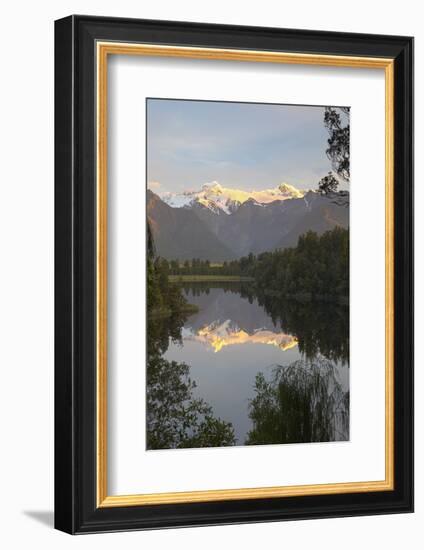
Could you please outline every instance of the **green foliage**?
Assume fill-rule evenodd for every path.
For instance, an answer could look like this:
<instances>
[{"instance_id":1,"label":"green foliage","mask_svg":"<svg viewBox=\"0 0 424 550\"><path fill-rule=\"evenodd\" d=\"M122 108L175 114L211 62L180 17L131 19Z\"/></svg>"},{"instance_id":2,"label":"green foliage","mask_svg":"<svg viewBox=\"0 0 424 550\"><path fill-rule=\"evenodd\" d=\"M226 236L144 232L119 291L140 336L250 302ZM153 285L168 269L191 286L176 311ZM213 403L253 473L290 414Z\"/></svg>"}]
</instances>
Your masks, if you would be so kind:
<instances>
[{"instance_id":1,"label":"green foliage","mask_svg":"<svg viewBox=\"0 0 424 550\"><path fill-rule=\"evenodd\" d=\"M330 300L339 297L347 297L349 293L349 234L348 230L337 227L324 233L320 236L311 231L299 237L297 247L263 253L258 256L248 269L248 273L254 276L257 287L265 292L274 292L280 295L306 300L311 299Z\"/></svg>"},{"instance_id":2,"label":"green foliage","mask_svg":"<svg viewBox=\"0 0 424 550\"><path fill-rule=\"evenodd\" d=\"M333 362L349 363L349 306L336 303L308 302L295 301L264 294L266 295L258 295L258 301L270 316L275 324L279 323L283 331L297 336L299 352L310 360L320 355Z\"/></svg>"},{"instance_id":3,"label":"green foliage","mask_svg":"<svg viewBox=\"0 0 424 550\"><path fill-rule=\"evenodd\" d=\"M155 267L151 259L147 259L147 296L148 298L147 303L148 311L161 307L163 302L160 288L158 279L155 272Z\"/></svg>"},{"instance_id":4,"label":"green foliage","mask_svg":"<svg viewBox=\"0 0 424 550\"><path fill-rule=\"evenodd\" d=\"M176 341L181 340L181 328L185 319L183 315L175 315L168 318L159 318L149 319L148 326L147 398L147 449L186 448L224 446L234 445L236 441L232 424L214 417L212 407L203 400L194 397L193 392L196 387L196 382L191 379L189 364L166 360L163 356L168 347L170 339Z\"/></svg>"},{"instance_id":5,"label":"green foliage","mask_svg":"<svg viewBox=\"0 0 424 550\"><path fill-rule=\"evenodd\" d=\"M147 305L148 315L151 316L158 312L164 314L173 314L187 307L187 302L183 296L178 286L169 283L170 265L168 261L159 257L155 257L154 252L155 249L151 231L148 228L147 251Z\"/></svg>"},{"instance_id":6,"label":"green foliage","mask_svg":"<svg viewBox=\"0 0 424 550\"><path fill-rule=\"evenodd\" d=\"M340 297L347 298L349 293L349 231L338 226L320 235L311 231L299 237L297 247L261 253L257 256L250 254L237 260L220 264L212 264L207 260L192 259L191 263L188 259L182 264L176 261L167 264L168 273L174 275L206 275L223 276L234 275L254 278L258 290L298 299L333 300Z\"/></svg>"},{"instance_id":7,"label":"green foliage","mask_svg":"<svg viewBox=\"0 0 424 550\"><path fill-rule=\"evenodd\" d=\"M203 260L198 258L194 258L191 260L185 260L182 264L176 260L170 261L170 275L198 275L227 276L239 276L241 273L241 266L238 260L228 261L230 262L225 261L221 264L217 263L213 264L208 260Z\"/></svg>"},{"instance_id":8,"label":"green foliage","mask_svg":"<svg viewBox=\"0 0 424 550\"><path fill-rule=\"evenodd\" d=\"M225 446L235 444L234 432L231 424L213 417L213 412L211 407L201 399L194 398L193 394L196 384L189 376L190 367L186 364L166 360L158 354L149 357L147 372L147 449L154 449Z\"/></svg>"},{"instance_id":9,"label":"green foliage","mask_svg":"<svg viewBox=\"0 0 424 550\"><path fill-rule=\"evenodd\" d=\"M338 180L335 178L331 172L329 172L327 176L323 177L319 182L318 186L319 188L319 192L324 195L326 195L331 194L336 192L339 184Z\"/></svg>"},{"instance_id":10,"label":"green foliage","mask_svg":"<svg viewBox=\"0 0 424 550\"><path fill-rule=\"evenodd\" d=\"M348 182L350 179L350 120L349 122L350 113L349 108L341 107L342 108L326 107L324 115L324 123L329 133L328 143L328 147L326 151L327 156L331 160L333 168L338 175Z\"/></svg>"},{"instance_id":11,"label":"green foliage","mask_svg":"<svg viewBox=\"0 0 424 550\"><path fill-rule=\"evenodd\" d=\"M253 426L247 436L246 444L251 445L332 441L348 439L349 397L348 392L344 392L336 377L334 365L324 359L316 359L310 362L299 360L288 366L277 367L274 371L271 380L266 380L262 372L257 375L255 385L255 397L249 402L249 413Z\"/></svg>"},{"instance_id":12,"label":"green foliage","mask_svg":"<svg viewBox=\"0 0 424 550\"><path fill-rule=\"evenodd\" d=\"M271 380L266 380L262 373L256 377L255 396L250 403L250 417L253 425L245 444L288 443L347 439L349 395L343 392L335 376L334 366L326 360L347 362L349 334L346 308L335 304L342 298L347 300L349 292L349 231L344 229L336 228L321 235L310 231L300 237L296 247L256 255L250 254L236 261L212 264L207 260L196 259L182 263L155 257L153 240L148 241L147 276L148 309L147 414L147 448L152 449L224 446L236 444L233 426L228 422L214 417L212 407L202 399L195 397L196 383L190 378L190 365L164 359L170 340L180 340L188 303L183 294L208 292L212 284L187 286L169 283L169 275L197 274L202 275L236 275L252 277L255 282L237 287L229 283L224 291L232 292L236 289L251 302L256 299L285 330L297 336L300 351L306 359L276 369ZM316 300L315 305L302 308L302 300ZM334 302L322 309L316 305L319 301ZM299 299L295 308L289 304L292 298ZM155 314L166 311L166 315Z\"/></svg>"},{"instance_id":13,"label":"green foliage","mask_svg":"<svg viewBox=\"0 0 424 550\"><path fill-rule=\"evenodd\" d=\"M203 400L195 398L193 394L196 384L190 377L190 368L187 364L164 360L163 354L167 351L169 340L181 340L181 329L185 320L184 311L188 305L179 286L169 282L170 266L167 260L155 256L155 248L151 230L148 223L147 234L147 295L148 325L147 361L147 449L159 449L189 447L206 447L235 445L234 431L231 424L213 416L213 408ZM159 313L167 315L154 315Z\"/></svg>"},{"instance_id":14,"label":"green foliage","mask_svg":"<svg viewBox=\"0 0 424 550\"><path fill-rule=\"evenodd\" d=\"M347 364L349 360L349 306L335 302L314 301L316 302L294 300L271 293L261 292L254 284L243 282L214 283L209 281L203 283L182 283L181 288L189 300L202 294L209 294L211 289L218 288L229 294L236 294L247 300L251 304L255 301L261 306L270 317L276 327L280 327L282 332L296 336L300 353L309 361L320 355L333 362Z\"/></svg>"},{"instance_id":15,"label":"green foliage","mask_svg":"<svg viewBox=\"0 0 424 550\"><path fill-rule=\"evenodd\" d=\"M203 400L199 400L203 405L201 406L203 417L201 421L198 420L190 427L191 435L181 441L179 447L184 448L219 447L226 446L232 446L236 444L233 427L231 423L214 417L212 409L209 405L204 404Z\"/></svg>"}]
</instances>

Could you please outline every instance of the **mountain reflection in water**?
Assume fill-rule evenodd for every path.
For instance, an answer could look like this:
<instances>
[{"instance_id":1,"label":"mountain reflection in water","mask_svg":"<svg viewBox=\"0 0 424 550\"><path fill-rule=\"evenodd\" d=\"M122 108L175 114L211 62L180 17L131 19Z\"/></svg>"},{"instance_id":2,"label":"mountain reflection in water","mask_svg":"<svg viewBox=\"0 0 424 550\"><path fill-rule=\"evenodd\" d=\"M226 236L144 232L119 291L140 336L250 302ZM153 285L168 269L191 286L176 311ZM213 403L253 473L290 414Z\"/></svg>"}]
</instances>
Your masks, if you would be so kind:
<instances>
[{"instance_id":1,"label":"mountain reflection in water","mask_svg":"<svg viewBox=\"0 0 424 550\"><path fill-rule=\"evenodd\" d=\"M194 332L189 329L183 329L182 334L183 342L191 341L198 342L204 345L207 350L212 349L215 353L220 351L227 346L247 344L265 344L275 346L284 351L297 345L297 338L291 335L282 333L276 333L270 330L258 329L251 334L241 328L235 323L229 319L221 323L214 322Z\"/></svg>"},{"instance_id":2,"label":"mountain reflection in water","mask_svg":"<svg viewBox=\"0 0 424 550\"><path fill-rule=\"evenodd\" d=\"M347 440L349 436L349 321L348 308L332 304L302 303L263 296L255 292L251 284L229 283L195 283L182 285L188 301L199 308L199 312L185 318L149 322L149 363L153 364L159 357L169 365L189 367L190 394L183 409L190 409L193 403L207 403L212 418L219 423L219 430L227 429L225 441L192 436L198 433L202 418L194 428L187 428L183 439L176 437L161 442L157 435L164 427L164 420L158 416L157 396L165 393L155 391L155 400L149 399L149 386L155 375L147 376L148 448L161 448L306 442ZM187 420L184 414L179 421L176 417L166 419L167 429L172 426L176 433ZM229 426L233 428L234 440L229 437Z\"/></svg>"}]
</instances>

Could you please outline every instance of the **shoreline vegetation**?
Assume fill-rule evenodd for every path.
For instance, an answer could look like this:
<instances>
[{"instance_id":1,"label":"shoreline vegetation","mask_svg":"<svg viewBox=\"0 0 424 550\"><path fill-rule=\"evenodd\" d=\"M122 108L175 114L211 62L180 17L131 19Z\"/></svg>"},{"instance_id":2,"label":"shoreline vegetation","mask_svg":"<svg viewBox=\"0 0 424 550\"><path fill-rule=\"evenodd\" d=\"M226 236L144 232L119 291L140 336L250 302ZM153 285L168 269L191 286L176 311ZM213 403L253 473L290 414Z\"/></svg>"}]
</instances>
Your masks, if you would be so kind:
<instances>
[{"instance_id":1,"label":"shoreline vegetation","mask_svg":"<svg viewBox=\"0 0 424 550\"><path fill-rule=\"evenodd\" d=\"M335 378L333 362L349 362L349 330L347 309L349 288L349 232L338 228L320 235L310 232L300 237L296 247L247 256L226 264L214 264L199 260L181 263L164 259L156 255L148 224L147 285L147 311L148 333L147 345L146 436L147 449L192 448L274 444L348 439L349 393L342 391ZM249 399L248 413L252 426L245 437L239 440L232 422L220 417L209 402L196 394L197 383L191 376L191 361L170 360L164 356L171 342L182 342L182 329L188 317L200 310L197 306L189 303L191 290L193 297L214 287L237 293L252 304L255 299L276 325L289 334L296 335L301 360L274 369L271 377L260 372L256 375L253 398Z\"/></svg>"},{"instance_id":2,"label":"shoreline vegetation","mask_svg":"<svg viewBox=\"0 0 424 550\"><path fill-rule=\"evenodd\" d=\"M337 304L342 306L349 305L349 295L320 294L313 294L309 292L287 294L283 294L282 292L270 290L264 290L256 287L256 290L260 291L265 297L270 298L283 299L289 301L296 301L302 304L305 304L309 302L317 302Z\"/></svg>"},{"instance_id":3,"label":"shoreline vegetation","mask_svg":"<svg viewBox=\"0 0 424 550\"><path fill-rule=\"evenodd\" d=\"M170 261L156 256L150 230L148 233L148 261L147 272L148 318L170 317L176 314L189 316L199 311L198 307L189 303L183 294L181 285L185 283L243 283L252 284L258 292L270 298L282 298L304 302L316 301L337 303L341 305L349 305L349 230L337 227L320 235L311 231L300 236L296 247L281 249L262 253L256 256L251 253L245 257L221 264L199 259L181 261L175 260Z\"/></svg>"},{"instance_id":4,"label":"shoreline vegetation","mask_svg":"<svg viewBox=\"0 0 424 550\"><path fill-rule=\"evenodd\" d=\"M169 282L173 283L184 282L182 283L191 282L254 282L254 278L249 276L233 275L200 275L189 274L185 275L168 275Z\"/></svg>"},{"instance_id":5,"label":"shoreline vegetation","mask_svg":"<svg viewBox=\"0 0 424 550\"><path fill-rule=\"evenodd\" d=\"M148 320L164 318L170 318L174 316L187 316L198 311L198 307L192 304L187 301L178 285L172 284L169 280L169 265L167 261L155 255L155 248L150 226L148 223L147 228L147 316Z\"/></svg>"},{"instance_id":6,"label":"shoreline vegetation","mask_svg":"<svg viewBox=\"0 0 424 550\"><path fill-rule=\"evenodd\" d=\"M163 260L170 284L204 282L219 283L236 282L253 284L257 291L267 296L295 300L302 302L316 301L338 303L346 306L349 302L349 231L340 227L336 227L319 235L315 232L309 231L298 238L298 246L261 253L256 256L252 254L230 262L214 263L208 260L194 259L181 262L177 260Z\"/></svg>"}]
</instances>

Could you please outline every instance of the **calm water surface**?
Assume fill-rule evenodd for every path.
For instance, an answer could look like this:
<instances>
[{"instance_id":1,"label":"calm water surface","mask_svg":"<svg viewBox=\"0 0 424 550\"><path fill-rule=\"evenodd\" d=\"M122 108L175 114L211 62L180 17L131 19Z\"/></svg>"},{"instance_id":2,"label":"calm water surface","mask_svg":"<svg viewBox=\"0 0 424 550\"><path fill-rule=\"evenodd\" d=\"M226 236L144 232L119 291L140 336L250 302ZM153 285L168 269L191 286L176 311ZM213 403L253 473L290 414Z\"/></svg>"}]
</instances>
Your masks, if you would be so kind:
<instances>
[{"instance_id":1,"label":"calm water surface","mask_svg":"<svg viewBox=\"0 0 424 550\"><path fill-rule=\"evenodd\" d=\"M337 384L345 403L349 388L348 347L348 308L313 303L303 304L258 296L249 284L241 285L237 283L215 284L195 283L182 287L189 303L198 305L199 311L185 319L177 329L180 337L166 333L161 337L168 340L163 347L162 357L169 362L173 361L189 365L191 379L195 381L194 396L202 399L212 407L214 416L231 423L233 427L237 445L244 445L253 424L251 416L251 404L256 394L255 383L257 374L262 372L266 380L271 380L277 367L295 365L292 372L304 376L303 365L318 361L317 374L307 379L322 382L319 378L320 361L324 361L330 375L326 378L324 391L330 395ZM332 440L348 439L348 421L345 409L344 426L338 421ZM291 397L292 407L300 407L297 393L295 398ZM301 430L305 421L303 415L298 425ZM293 383L299 387L299 382L292 376ZM309 391L310 399L318 399Z\"/></svg>"}]
</instances>

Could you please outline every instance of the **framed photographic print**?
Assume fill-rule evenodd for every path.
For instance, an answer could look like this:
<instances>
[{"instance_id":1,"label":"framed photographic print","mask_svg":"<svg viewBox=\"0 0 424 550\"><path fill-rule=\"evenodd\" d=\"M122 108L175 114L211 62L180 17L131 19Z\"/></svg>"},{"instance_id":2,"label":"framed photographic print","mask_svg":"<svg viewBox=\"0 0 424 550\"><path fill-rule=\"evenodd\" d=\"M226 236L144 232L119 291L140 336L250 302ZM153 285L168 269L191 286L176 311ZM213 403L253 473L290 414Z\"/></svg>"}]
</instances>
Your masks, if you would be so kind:
<instances>
[{"instance_id":1,"label":"framed photographic print","mask_svg":"<svg viewBox=\"0 0 424 550\"><path fill-rule=\"evenodd\" d=\"M124 530L404 512L413 510L413 358L412 349L413 38L403 37L76 16L58 20L55 26L55 350L55 528L74 534Z\"/></svg>"}]
</instances>

